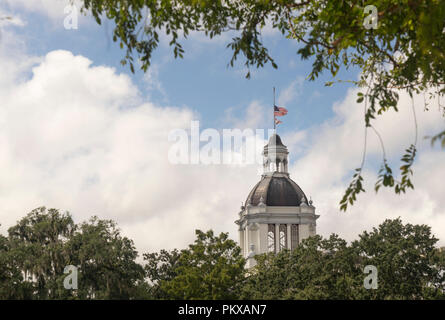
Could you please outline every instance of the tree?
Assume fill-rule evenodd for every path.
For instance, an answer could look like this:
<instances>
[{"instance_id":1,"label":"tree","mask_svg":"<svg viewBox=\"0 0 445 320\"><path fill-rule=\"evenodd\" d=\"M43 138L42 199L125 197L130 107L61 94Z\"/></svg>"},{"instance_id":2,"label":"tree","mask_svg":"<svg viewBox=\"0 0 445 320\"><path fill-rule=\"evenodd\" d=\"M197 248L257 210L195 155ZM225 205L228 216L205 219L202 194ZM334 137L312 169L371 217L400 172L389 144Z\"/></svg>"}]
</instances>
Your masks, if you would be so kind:
<instances>
[{"instance_id":1,"label":"tree","mask_svg":"<svg viewBox=\"0 0 445 320\"><path fill-rule=\"evenodd\" d=\"M11 254L15 257L14 261L24 275L24 280L32 285L34 290L33 296L38 299L54 299L60 297L60 294L67 290L60 289L60 279L63 275L64 268L68 264L68 255L66 251L66 243L74 231L75 225L71 217L68 213L60 214L58 210L54 209L47 210L44 206L31 211L28 215L8 230Z\"/></svg>"},{"instance_id":2,"label":"tree","mask_svg":"<svg viewBox=\"0 0 445 320\"><path fill-rule=\"evenodd\" d=\"M247 299L352 299L357 298L359 286L363 284L361 276L362 272L355 262L355 257L351 248L347 247L346 241L333 234L329 239L324 239L318 235L304 240L297 248L292 251L284 250L275 255L270 253L258 256L256 265L242 290L242 298Z\"/></svg>"},{"instance_id":3,"label":"tree","mask_svg":"<svg viewBox=\"0 0 445 320\"><path fill-rule=\"evenodd\" d=\"M403 224L400 219L386 220L370 232L363 232L357 240L348 245L346 241L334 234L325 240L319 235L305 239L295 250L256 256L257 264L253 269L245 270L245 260L241 255L241 250L224 232L216 237L212 231L204 232L196 230L196 240L186 249L144 254L145 268L136 262L137 254L132 240L122 236L115 223L110 220L101 220L95 217L79 225L74 224L70 214L42 207L34 210L8 230L9 237L0 236L0 299L245 299L445 299L445 250L436 248L437 239L432 235L430 226ZM78 290L66 290L62 284L66 275L63 271L65 265L78 266ZM377 289L365 289L364 267L372 264L377 270Z\"/></svg>"},{"instance_id":4,"label":"tree","mask_svg":"<svg viewBox=\"0 0 445 320\"><path fill-rule=\"evenodd\" d=\"M0 236L0 299L29 299L32 295L32 288L29 283L23 281L23 276L15 262L14 256L11 254L11 250L9 242L7 238L1 235Z\"/></svg>"},{"instance_id":5,"label":"tree","mask_svg":"<svg viewBox=\"0 0 445 320\"><path fill-rule=\"evenodd\" d=\"M437 283L433 286L429 285L424 289L424 297L434 299L444 299L445 297L445 247L442 247L434 250L434 254L432 258L433 262L433 267L437 273L437 277L438 279Z\"/></svg>"},{"instance_id":6,"label":"tree","mask_svg":"<svg viewBox=\"0 0 445 320\"><path fill-rule=\"evenodd\" d=\"M143 72L150 66L153 51L158 47L160 33L164 33L169 37L174 56L183 58L184 51L179 40L186 37L192 32L201 32L210 38L227 32L234 36L227 46L233 53L228 65L233 66L240 54L244 56L246 68L261 67L269 63L275 68L278 68L261 38L262 29L269 23L286 37L295 40L302 45L296 53L303 59L313 59L312 70L307 77L313 81L324 72L329 72L335 80L325 84L330 86L335 82L338 71L342 68L358 67L362 72L359 81L345 79L362 89L358 94L357 102L365 104L365 129L371 128L379 136L372 124L372 119L390 109L398 111L399 92L405 91L412 95L419 92L437 99L445 115L445 107L440 104L440 97L445 94L445 2L441 0L376 0L372 1L358 0L246 0L242 1L188 0L184 1L128 0L111 1L97 0L84 0L82 9L85 13L90 12L99 24L106 18L114 21L115 27L113 37L127 52L121 64L128 64L134 73L134 56L139 59ZM375 187L376 192L381 186L393 188L398 194L414 187L411 180L413 163L416 155L417 133L416 137L403 156L399 179L395 178L386 156L382 140L382 165ZM362 173L364 159L356 172L340 203L340 209L345 210L356 201L356 196L364 190ZM445 130L431 137L432 144L440 139L445 148ZM250 78L250 70L245 77Z\"/></svg>"},{"instance_id":7,"label":"tree","mask_svg":"<svg viewBox=\"0 0 445 320\"><path fill-rule=\"evenodd\" d=\"M173 251L162 250L158 253L147 253L143 255L146 262L144 268L147 276L151 283L149 290L151 295L155 299L167 299L169 298L168 294L161 285L166 282L173 280L178 274L180 251L176 249L172 250Z\"/></svg>"},{"instance_id":8,"label":"tree","mask_svg":"<svg viewBox=\"0 0 445 320\"><path fill-rule=\"evenodd\" d=\"M132 240L121 236L120 232L115 223L111 220L101 220L96 217L92 217L88 222L85 222L80 225L67 244L71 259L69 261L71 265L79 266L79 288L76 296L81 299L124 299L139 298L140 293L139 286L144 286L144 278L145 274L142 266L135 261L138 255Z\"/></svg>"},{"instance_id":9,"label":"tree","mask_svg":"<svg viewBox=\"0 0 445 320\"><path fill-rule=\"evenodd\" d=\"M34 210L8 230L8 239L0 235L0 282L1 286L0 296L9 299L125 299L144 298L148 297L147 285L144 280L145 273L142 266L135 261L138 255L132 240L121 236L119 230L114 222L110 220L101 220L95 217L77 226L68 212L62 214L56 209L47 209L42 207ZM63 271L68 264L78 267L78 290L66 290L63 283L67 275Z\"/></svg>"},{"instance_id":10,"label":"tree","mask_svg":"<svg viewBox=\"0 0 445 320\"><path fill-rule=\"evenodd\" d=\"M262 255L257 258L258 263L246 281L240 297L250 299L441 299L445 298L445 273L444 254L434 246L438 240L431 234L430 226L405 224L399 219L385 221L371 232L364 232L350 246L336 235L332 235L327 239L317 236L306 239L294 251L283 251L275 255L271 254ZM364 287L365 274L364 269L368 264L377 267L377 289L368 289Z\"/></svg>"},{"instance_id":11,"label":"tree","mask_svg":"<svg viewBox=\"0 0 445 320\"><path fill-rule=\"evenodd\" d=\"M424 299L426 290L432 295L440 295L444 298L443 281L445 269L435 246L438 240L431 233L431 227L424 225L404 224L399 218L394 220L385 220L378 228L373 228L372 232L364 232L359 236L359 240L355 241L352 246L357 252L362 266L373 265L377 267L378 273L378 290L368 290L364 292L364 298L383 299Z\"/></svg>"},{"instance_id":12,"label":"tree","mask_svg":"<svg viewBox=\"0 0 445 320\"><path fill-rule=\"evenodd\" d=\"M214 235L213 231L204 232L196 230L197 240L179 253L176 249L170 253L162 251L158 254L146 254L147 266L149 279L158 286L163 298L174 299L237 299L240 286L244 279L245 261L241 254L241 250L233 240L228 239L228 233L222 233L218 236Z\"/></svg>"}]
</instances>

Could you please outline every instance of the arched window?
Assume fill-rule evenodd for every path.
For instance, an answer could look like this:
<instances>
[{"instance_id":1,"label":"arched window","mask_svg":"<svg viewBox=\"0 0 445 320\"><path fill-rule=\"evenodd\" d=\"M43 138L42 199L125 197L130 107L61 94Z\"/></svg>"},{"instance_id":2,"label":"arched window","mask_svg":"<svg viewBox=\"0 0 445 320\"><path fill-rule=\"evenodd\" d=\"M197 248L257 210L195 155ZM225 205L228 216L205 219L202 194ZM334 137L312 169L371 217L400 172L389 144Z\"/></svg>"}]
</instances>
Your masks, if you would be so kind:
<instances>
[{"instance_id":1,"label":"arched window","mask_svg":"<svg viewBox=\"0 0 445 320\"><path fill-rule=\"evenodd\" d=\"M280 224L279 229L279 249L280 251L286 248L287 248L287 226L284 224Z\"/></svg>"},{"instance_id":2,"label":"arched window","mask_svg":"<svg viewBox=\"0 0 445 320\"><path fill-rule=\"evenodd\" d=\"M268 252L276 252L275 243L275 224L268 224Z\"/></svg>"}]
</instances>

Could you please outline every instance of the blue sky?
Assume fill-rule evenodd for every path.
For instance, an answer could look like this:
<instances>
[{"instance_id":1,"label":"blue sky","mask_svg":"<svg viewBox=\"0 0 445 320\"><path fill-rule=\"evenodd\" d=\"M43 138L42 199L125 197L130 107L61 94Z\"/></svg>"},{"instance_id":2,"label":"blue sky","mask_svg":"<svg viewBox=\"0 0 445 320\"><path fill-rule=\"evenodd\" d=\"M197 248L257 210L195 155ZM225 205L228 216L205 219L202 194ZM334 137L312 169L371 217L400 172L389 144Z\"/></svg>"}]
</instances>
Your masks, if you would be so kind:
<instances>
[{"instance_id":1,"label":"blue sky","mask_svg":"<svg viewBox=\"0 0 445 320\"><path fill-rule=\"evenodd\" d=\"M166 103L177 106L186 105L200 113L203 126L218 128L225 125L218 120L223 118L227 109L232 107L234 116L242 117L246 106L255 99L266 106L272 106L272 87L276 86L278 102L281 92L290 87L295 80L299 82L294 91L293 95L285 100L285 106L290 112L279 129L282 133L297 128L306 128L333 115L331 108L332 102L342 100L350 84L338 84L332 87L325 87L324 82L333 80L328 72L312 83L305 79L311 70L312 60L303 61L296 53L299 47L296 41L288 39L276 32L263 36L272 57L276 60L279 68L275 70L269 65L264 68L252 70L252 79L245 79L244 59L241 55L233 68L227 66L232 54L231 50L226 48L231 36L225 35L214 40L204 39L204 35L192 37L183 42L186 53L184 59L174 59L171 49L164 41L155 52L152 60L153 66L163 90L156 87L151 89L144 80L144 73L137 69L135 74L131 74L128 67L120 65L120 61L126 53L112 39L113 24L105 19L100 27L90 18L80 17L78 30L67 30L63 28L63 15L50 21L39 12L26 12L14 9L27 23L24 33L28 53L35 55L43 55L52 50L63 49L87 57L93 61L93 65L106 65L116 68L117 72L128 74L138 86L142 95L149 95L154 102ZM337 79L358 79L358 70L341 71ZM272 119L265 119L268 123L272 123Z\"/></svg>"},{"instance_id":2,"label":"blue sky","mask_svg":"<svg viewBox=\"0 0 445 320\"><path fill-rule=\"evenodd\" d=\"M236 219L240 205L259 178L257 166L174 166L166 160L171 143L167 139L170 130L189 127L192 120L200 120L201 129L246 127L268 129L272 123L272 87L276 86L278 103L289 110L278 130L290 152L290 175L314 201L318 213L317 232L324 236L335 233L351 241L361 232L377 225L387 218L401 217L406 222L429 224L441 241L445 240L445 200L442 193L445 176L445 155L439 148L432 149L423 136L439 132L445 124L433 100L429 112L423 112L423 96L415 96L419 128L418 157L415 164L415 190L399 197L391 190L382 190L376 195L373 190L382 155L378 138L368 131L367 160L364 173L366 193L359 196L359 202L346 213L340 213L338 204L355 169L361 162L364 139L363 106L356 103L357 90L344 83L326 87L324 83L333 79L327 74L312 82L305 80L311 69L311 61L302 61L296 54L298 44L267 28L263 37L279 68L252 69L252 79L245 79L244 59L240 57L234 68L227 68L232 53L225 47L230 39L226 36L210 41L196 34L184 43L185 59L174 59L171 50L163 40L153 57L151 70L145 74L138 70L134 75L119 63L125 53L111 39L112 23L99 26L88 16L79 18L78 30L64 30L63 25L65 0L1 0L0 15L12 16L14 20L0 21L0 157L0 232L4 232L27 212L41 205L70 211L78 223L93 215L116 220L125 235L133 239L141 252L163 248L183 247L193 240L195 228L228 232L232 238L237 239ZM399 113L390 112L373 123L384 139L389 162L396 169L404 149L413 141L413 123L411 101L406 94L401 93ZM340 71L337 79L358 79L358 70Z\"/></svg>"}]
</instances>

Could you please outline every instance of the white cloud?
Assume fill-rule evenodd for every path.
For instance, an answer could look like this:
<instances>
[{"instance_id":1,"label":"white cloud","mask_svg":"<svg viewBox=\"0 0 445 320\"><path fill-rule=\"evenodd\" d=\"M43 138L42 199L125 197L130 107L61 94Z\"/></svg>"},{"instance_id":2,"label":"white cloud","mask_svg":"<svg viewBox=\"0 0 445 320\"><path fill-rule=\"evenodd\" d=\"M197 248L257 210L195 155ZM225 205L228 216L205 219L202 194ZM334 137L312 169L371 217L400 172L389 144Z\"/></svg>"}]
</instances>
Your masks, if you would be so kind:
<instances>
[{"instance_id":1,"label":"white cloud","mask_svg":"<svg viewBox=\"0 0 445 320\"><path fill-rule=\"evenodd\" d=\"M0 9L0 28L6 26L15 26L22 27L26 25L26 22L18 15L13 14L9 12L5 11L1 8Z\"/></svg>"},{"instance_id":2,"label":"white cloud","mask_svg":"<svg viewBox=\"0 0 445 320\"><path fill-rule=\"evenodd\" d=\"M0 69L8 71L0 73L0 220L2 232L35 207L43 205L71 211L78 222L95 214L104 219L115 219L126 235L134 240L140 252L163 248L184 247L194 239L194 228L229 231L232 238L237 239L236 219L239 206L258 179L256 165L244 167L183 165L170 165L167 160L170 144L167 140L169 130L177 128L188 128L195 116L190 109L156 105L149 101L143 101L129 76L117 74L114 69L104 66L92 67L89 59L64 51L52 51L44 57L29 57L23 54L20 40L6 33L0 49ZM348 239L353 239L363 230L375 226L386 218L400 216L406 221L429 224L443 243L445 239L445 203L442 184L445 176L444 153L432 150L422 136L439 132L444 123L434 107L427 113L422 112L421 103L417 111L419 128L419 155L415 167L415 190L399 197L384 189L376 196L372 190L376 172L366 169L367 193L359 195L359 201L346 213L338 212L338 204L353 169L359 165L363 143L363 109L355 103L355 92L351 90L342 102L334 104L335 117L316 127L284 136L283 141L288 144L291 156L301 155L291 168L292 177L314 200L319 214L318 231L324 235L335 232ZM374 124L384 138L389 158L394 161L413 140L413 125L410 100L402 95L400 113L388 113ZM270 119L260 102L253 102L248 106L243 122L231 117L233 126L257 128L262 126L263 119ZM380 158L380 147L375 136L369 131L368 151L371 160ZM298 78L280 98L281 103L295 99L298 94ZM157 79L153 76L151 85L156 86ZM392 162L394 169L398 162Z\"/></svg>"},{"instance_id":3,"label":"white cloud","mask_svg":"<svg viewBox=\"0 0 445 320\"><path fill-rule=\"evenodd\" d=\"M102 218L115 219L122 228L125 234L136 241L136 245L141 252L163 248L183 247L194 239L194 229L199 228L231 232L232 237L236 238L235 220L237 211L249 188L257 178L255 165L242 168L223 166L191 166L172 165L167 162L168 150L171 144L167 139L169 131L176 128L189 128L194 113L186 108L162 107L140 100L139 93L128 76L117 74L115 70L104 66L92 67L89 60L66 51L52 51L38 62L26 79L17 75L7 80L22 79L0 90L0 165L3 169L0 175L0 219L3 232L33 208L43 205L71 211L78 222L95 214ZM9 64L14 61L10 60L1 59L1 64ZM19 73L24 70L16 68L14 72ZM238 179L245 175L251 178Z\"/></svg>"},{"instance_id":4,"label":"white cloud","mask_svg":"<svg viewBox=\"0 0 445 320\"><path fill-rule=\"evenodd\" d=\"M224 120L225 124L229 127L244 129L250 129L254 130L262 128L267 127L266 120L269 119L272 123L272 113L269 115L265 114L267 109L261 102L254 100L249 104L245 110L244 117L240 117L238 113L235 114L234 108L229 108L225 110L226 116Z\"/></svg>"},{"instance_id":5,"label":"white cloud","mask_svg":"<svg viewBox=\"0 0 445 320\"><path fill-rule=\"evenodd\" d=\"M304 81L304 77L300 76L298 76L295 80L290 83L286 88L279 93L278 101L277 101L279 105L284 106L293 101L302 93L302 88Z\"/></svg>"},{"instance_id":6,"label":"white cloud","mask_svg":"<svg viewBox=\"0 0 445 320\"><path fill-rule=\"evenodd\" d=\"M298 154L303 154L293 165L291 170L292 176L308 195L312 195L320 217L318 221L318 231L324 235L334 232L349 240L355 239L361 231L376 226L387 218L401 217L405 222L429 224L438 238L445 244L445 202L442 195L445 176L445 154L441 151L431 149L429 141L422 138L443 130L444 121L436 106L432 106L429 112L423 112L423 96L415 96L415 102L418 126L418 155L414 167L414 182L415 190L409 190L405 195L395 195L393 190L381 189L376 196L373 186L377 179L376 171L382 158L381 146L375 134L369 128L368 133L367 160L365 167L365 194L359 194L357 203L345 213L339 211L339 202L352 176L353 170L360 165L363 150L364 134L363 106L356 104L356 90L351 90L342 102L334 104L335 117L302 133L309 139L304 141L304 150L300 150ZM388 159L396 174L404 151L414 140L414 119L409 96L401 93L398 113L390 111L373 122L383 139ZM296 146L290 146L292 154Z\"/></svg>"},{"instance_id":7,"label":"white cloud","mask_svg":"<svg viewBox=\"0 0 445 320\"><path fill-rule=\"evenodd\" d=\"M66 6L71 4L71 0L4 0L2 5L17 9L24 10L30 12L36 12L44 15L54 20L59 20L66 16L64 9ZM79 10L81 7L81 0L75 0L74 4Z\"/></svg>"},{"instance_id":8,"label":"white cloud","mask_svg":"<svg viewBox=\"0 0 445 320\"><path fill-rule=\"evenodd\" d=\"M168 95L161 80L160 74L162 69L167 63L172 61L171 57L167 55L164 55L160 62L154 63L152 62L147 70L143 76L143 80L146 85L144 91L148 94L150 99L152 97L154 92L160 94L163 103L169 103Z\"/></svg>"}]
</instances>

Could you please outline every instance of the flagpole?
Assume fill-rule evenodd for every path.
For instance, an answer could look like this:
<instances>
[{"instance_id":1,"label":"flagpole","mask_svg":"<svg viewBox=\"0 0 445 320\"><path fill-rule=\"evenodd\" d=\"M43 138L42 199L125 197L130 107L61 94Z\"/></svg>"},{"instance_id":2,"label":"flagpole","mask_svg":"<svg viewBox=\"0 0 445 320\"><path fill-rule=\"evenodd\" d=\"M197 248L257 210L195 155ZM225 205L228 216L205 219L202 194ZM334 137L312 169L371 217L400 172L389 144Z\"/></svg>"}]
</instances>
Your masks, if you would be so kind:
<instances>
[{"instance_id":1,"label":"flagpole","mask_svg":"<svg viewBox=\"0 0 445 320\"><path fill-rule=\"evenodd\" d=\"M276 126L275 111L275 87L273 87L273 115L274 129L274 133L276 133Z\"/></svg>"}]
</instances>

